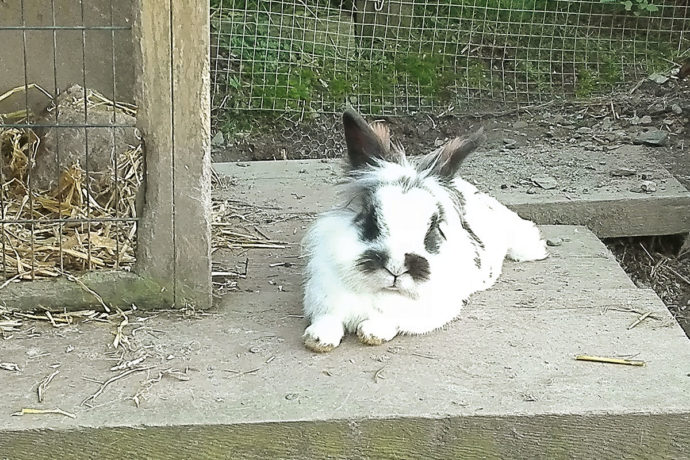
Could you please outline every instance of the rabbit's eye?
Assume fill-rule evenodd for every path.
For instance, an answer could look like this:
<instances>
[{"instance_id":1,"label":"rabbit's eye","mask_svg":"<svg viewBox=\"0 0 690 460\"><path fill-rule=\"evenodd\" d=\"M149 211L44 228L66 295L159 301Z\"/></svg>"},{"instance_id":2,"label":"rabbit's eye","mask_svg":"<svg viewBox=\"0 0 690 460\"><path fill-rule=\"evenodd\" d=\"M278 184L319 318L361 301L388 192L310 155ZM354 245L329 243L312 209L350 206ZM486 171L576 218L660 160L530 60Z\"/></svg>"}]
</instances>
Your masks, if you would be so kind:
<instances>
[{"instance_id":1,"label":"rabbit's eye","mask_svg":"<svg viewBox=\"0 0 690 460\"><path fill-rule=\"evenodd\" d=\"M440 227L440 219L438 215L434 214L431 219L429 227L424 239L425 248L429 253L438 254L441 242L441 239L446 240L446 237Z\"/></svg>"},{"instance_id":2,"label":"rabbit's eye","mask_svg":"<svg viewBox=\"0 0 690 460\"><path fill-rule=\"evenodd\" d=\"M355 217L355 223L359 226L362 239L366 241L372 241L379 237L381 232L377 215L374 207L365 208L365 209Z\"/></svg>"}]
</instances>

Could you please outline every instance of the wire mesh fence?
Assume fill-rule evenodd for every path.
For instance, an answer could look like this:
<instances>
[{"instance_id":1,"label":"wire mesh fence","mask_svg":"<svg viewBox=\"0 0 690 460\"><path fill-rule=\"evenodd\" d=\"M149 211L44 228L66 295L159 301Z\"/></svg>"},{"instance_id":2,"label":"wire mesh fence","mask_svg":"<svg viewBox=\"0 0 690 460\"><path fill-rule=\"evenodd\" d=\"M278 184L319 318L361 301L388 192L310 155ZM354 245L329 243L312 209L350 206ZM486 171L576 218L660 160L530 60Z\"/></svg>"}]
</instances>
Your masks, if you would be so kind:
<instances>
[{"instance_id":1,"label":"wire mesh fence","mask_svg":"<svg viewBox=\"0 0 690 460\"><path fill-rule=\"evenodd\" d=\"M532 103L559 97L587 97L605 94L624 84L670 68L678 59L688 55L690 23L688 3L682 0L438 0L320 0L309 2L298 0L212 0L212 50L213 102L215 127L229 132L238 126L237 112L337 112L349 103L364 113L388 115L461 110L471 105Z\"/></svg>"},{"instance_id":2,"label":"wire mesh fence","mask_svg":"<svg viewBox=\"0 0 690 460\"><path fill-rule=\"evenodd\" d=\"M27 0L11 0L0 5L0 41L5 44L0 52L0 179L0 275L6 282L58 276L65 273L107 268L128 269L134 262L137 219L136 197L143 178L142 148L135 126L136 107L120 100L133 69L131 54L125 59L119 49L131 41L131 3L111 0L31 2Z\"/></svg>"}]
</instances>

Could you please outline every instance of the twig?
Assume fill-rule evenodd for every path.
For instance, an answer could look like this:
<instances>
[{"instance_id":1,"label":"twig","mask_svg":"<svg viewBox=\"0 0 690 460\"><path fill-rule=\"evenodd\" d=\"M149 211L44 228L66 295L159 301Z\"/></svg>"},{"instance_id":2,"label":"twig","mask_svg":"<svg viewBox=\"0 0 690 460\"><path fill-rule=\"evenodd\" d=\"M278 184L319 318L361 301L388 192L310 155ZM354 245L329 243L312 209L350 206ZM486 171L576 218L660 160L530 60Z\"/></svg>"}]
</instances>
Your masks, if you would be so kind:
<instances>
[{"instance_id":1,"label":"twig","mask_svg":"<svg viewBox=\"0 0 690 460\"><path fill-rule=\"evenodd\" d=\"M232 373L236 375L243 375L255 373L259 371L260 369L261 368L257 368L253 369L245 371L240 371L228 369L224 371L227 372Z\"/></svg>"},{"instance_id":2,"label":"twig","mask_svg":"<svg viewBox=\"0 0 690 460\"><path fill-rule=\"evenodd\" d=\"M117 329L113 343L113 347L116 348L122 343L123 339L123 328L130 323L128 323L128 317L123 313L125 312L120 311L123 317L123 319L118 326Z\"/></svg>"},{"instance_id":3,"label":"twig","mask_svg":"<svg viewBox=\"0 0 690 460\"><path fill-rule=\"evenodd\" d=\"M433 355L416 352L411 352L410 355L415 356L422 357L428 359L437 359L437 357Z\"/></svg>"},{"instance_id":4,"label":"twig","mask_svg":"<svg viewBox=\"0 0 690 460\"><path fill-rule=\"evenodd\" d=\"M54 378L59 372L58 369L51 374L46 377L39 385L37 389L38 400L40 404L44 401L45 393L48 386Z\"/></svg>"},{"instance_id":5,"label":"twig","mask_svg":"<svg viewBox=\"0 0 690 460\"><path fill-rule=\"evenodd\" d=\"M644 366L646 362L638 360L630 360L624 359L603 357L584 355L578 355L574 358L577 360L595 362L606 363L627 365L634 366Z\"/></svg>"},{"instance_id":6,"label":"twig","mask_svg":"<svg viewBox=\"0 0 690 460\"><path fill-rule=\"evenodd\" d=\"M114 382L118 380L126 377L133 373L140 372L151 369L150 367L148 368L131 369L115 376L102 383L100 388L93 394L82 401L81 406L85 405L90 402L95 400L99 396L103 393L107 386Z\"/></svg>"},{"instance_id":7,"label":"twig","mask_svg":"<svg viewBox=\"0 0 690 460\"><path fill-rule=\"evenodd\" d=\"M374 382L377 383L378 383L378 379L385 379L385 376L382 375L382 370L383 372L386 366L383 366L383 367L376 371L374 375Z\"/></svg>"},{"instance_id":8,"label":"twig","mask_svg":"<svg viewBox=\"0 0 690 460\"><path fill-rule=\"evenodd\" d=\"M0 362L0 369L10 371L20 371L20 370L19 366L15 363L5 362Z\"/></svg>"},{"instance_id":9,"label":"twig","mask_svg":"<svg viewBox=\"0 0 690 460\"><path fill-rule=\"evenodd\" d=\"M267 240L271 240L271 238L270 238L265 234L256 226L254 226L254 228L256 232Z\"/></svg>"},{"instance_id":10,"label":"twig","mask_svg":"<svg viewBox=\"0 0 690 460\"><path fill-rule=\"evenodd\" d=\"M73 281L78 285L85 291L95 297L103 307L106 313L110 313L110 309L104 302L101 296L93 290L87 286L80 280L74 276L68 273L64 272L63 273L69 281Z\"/></svg>"},{"instance_id":11,"label":"twig","mask_svg":"<svg viewBox=\"0 0 690 460\"><path fill-rule=\"evenodd\" d=\"M639 243L643 250L650 259L652 263L654 263L656 262L652 255L650 254L642 242Z\"/></svg>"},{"instance_id":12,"label":"twig","mask_svg":"<svg viewBox=\"0 0 690 460\"><path fill-rule=\"evenodd\" d=\"M677 272L673 269L667 266L662 267L669 271L675 275L680 279L689 285L690 285L690 280L689 280L685 277Z\"/></svg>"},{"instance_id":13,"label":"twig","mask_svg":"<svg viewBox=\"0 0 690 460\"><path fill-rule=\"evenodd\" d=\"M0 290L4 288L13 282L19 279L22 275L21 273L20 273L8 279L0 285Z\"/></svg>"},{"instance_id":14,"label":"twig","mask_svg":"<svg viewBox=\"0 0 690 460\"><path fill-rule=\"evenodd\" d=\"M152 378L144 382L141 387L131 398L134 402L137 408L140 407L140 398L146 394L155 384L160 382L164 376L170 376L180 381L188 381L189 377L186 373L178 370L170 368L159 372L157 377Z\"/></svg>"},{"instance_id":15,"label":"twig","mask_svg":"<svg viewBox=\"0 0 690 460\"><path fill-rule=\"evenodd\" d=\"M635 327L652 314L652 311L648 311L635 320L631 325L626 328L629 330L630 330Z\"/></svg>"},{"instance_id":16,"label":"twig","mask_svg":"<svg viewBox=\"0 0 690 460\"><path fill-rule=\"evenodd\" d=\"M21 411L10 414L13 416L21 416L31 414L54 414L66 416L74 419L77 417L73 414L67 412L60 409L42 409L23 408Z\"/></svg>"},{"instance_id":17,"label":"twig","mask_svg":"<svg viewBox=\"0 0 690 460\"><path fill-rule=\"evenodd\" d=\"M124 362L116 366L110 368L111 371L116 371L131 368L139 364L144 361L147 357L147 355L145 355L141 357L133 360Z\"/></svg>"},{"instance_id":18,"label":"twig","mask_svg":"<svg viewBox=\"0 0 690 460\"><path fill-rule=\"evenodd\" d=\"M53 327L57 328L58 326L55 321L51 313L49 313L51 312L46 310L45 313L46 317L48 318L51 323Z\"/></svg>"}]
</instances>

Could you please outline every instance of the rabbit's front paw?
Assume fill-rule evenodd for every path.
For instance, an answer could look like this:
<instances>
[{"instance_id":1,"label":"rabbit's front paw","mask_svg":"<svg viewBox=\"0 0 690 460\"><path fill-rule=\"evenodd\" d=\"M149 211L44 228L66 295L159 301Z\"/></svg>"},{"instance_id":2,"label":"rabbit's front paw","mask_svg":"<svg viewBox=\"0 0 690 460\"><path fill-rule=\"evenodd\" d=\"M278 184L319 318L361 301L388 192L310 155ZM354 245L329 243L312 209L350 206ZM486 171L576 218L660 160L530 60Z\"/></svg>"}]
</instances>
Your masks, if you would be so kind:
<instances>
[{"instance_id":1,"label":"rabbit's front paw","mask_svg":"<svg viewBox=\"0 0 690 460\"><path fill-rule=\"evenodd\" d=\"M398 328L389 321L379 318L374 319L368 319L361 322L357 328L357 334L361 342L368 345L379 345L394 338L398 332Z\"/></svg>"},{"instance_id":2,"label":"rabbit's front paw","mask_svg":"<svg viewBox=\"0 0 690 460\"><path fill-rule=\"evenodd\" d=\"M336 318L328 317L322 317L312 323L305 331L303 336L305 346L312 351L320 353L329 352L339 345L344 333L343 322Z\"/></svg>"}]
</instances>

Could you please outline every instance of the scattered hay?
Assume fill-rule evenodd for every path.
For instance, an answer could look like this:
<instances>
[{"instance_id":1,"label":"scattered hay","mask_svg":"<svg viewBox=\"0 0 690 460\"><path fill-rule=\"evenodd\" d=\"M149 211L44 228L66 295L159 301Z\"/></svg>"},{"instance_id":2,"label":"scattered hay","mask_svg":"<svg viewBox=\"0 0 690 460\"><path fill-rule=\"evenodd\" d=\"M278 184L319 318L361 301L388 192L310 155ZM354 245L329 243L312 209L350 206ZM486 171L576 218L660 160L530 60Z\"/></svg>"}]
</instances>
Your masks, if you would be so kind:
<instances>
[{"instance_id":1,"label":"scattered hay","mask_svg":"<svg viewBox=\"0 0 690 460\"><path fill-rule=\"evenodd\" d=\"M136 197L143 180L143 159L141 143L130 145L115 154L117 158L107 171L89 171L89 178L78 160L60 171L58 183L48 190L41 190L32 183L32 172L41 143L41 136L33 129L0 128L0 218L10 222L0 225L0 271L7 278L26 280L59 276L66 270L75 272L103 268L128 269L135 262L136 226L134 221L118 222L113 219L137 218ZM96 92L87 90L87 102L90 109L105 108L110 113L116 111L118 117L135 115L135 107L109 100ZM0 100L17 92L16 89L0 96ZM0 115L0 120L7 119L6 115Z\"/></svg>"}]
</instances>

